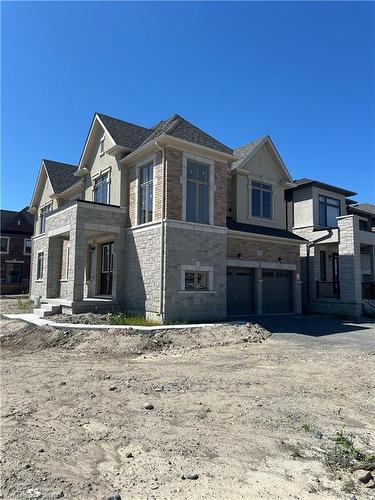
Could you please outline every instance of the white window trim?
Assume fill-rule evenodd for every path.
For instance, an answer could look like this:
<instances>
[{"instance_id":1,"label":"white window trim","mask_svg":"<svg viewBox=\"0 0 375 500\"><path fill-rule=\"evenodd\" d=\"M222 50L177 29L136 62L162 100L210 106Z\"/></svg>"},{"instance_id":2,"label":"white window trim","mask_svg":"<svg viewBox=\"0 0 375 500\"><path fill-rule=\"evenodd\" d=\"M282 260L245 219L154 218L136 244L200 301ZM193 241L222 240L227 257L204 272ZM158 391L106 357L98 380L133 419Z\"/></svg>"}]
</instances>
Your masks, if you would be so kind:
<instances>
[{"instance_id":1,"label":"white window trim","mask_svg":"<svg viewBox=\"0 0 375 500\"><path fill-rule=\"evenodd\" d=\"M32 247L31 250L29 253L25 251L26 249L26 241L30 241L30 242L32 246L32 239L30 238L25 238L24 241L24 247L23 254L26 256L30 256L32 252Z\"/></svg>"},{"instance_id":2,"label":"white window trim","mask_svg":"<svg viewBox=\"0 0 375 500\"><path fill-rule=\"evenodd\" d=\"M248 175L248 218L253 220L262 221L275 222L275 188L276 184L272 181L266 180L260 178L258 179ZM252 182L257 182L269 185L272 189L271 194L271 201L272 211L271 218L267 218L259 216L252 215Z\"/></svg>"},{"instance_id":3,"label":"white window trim","mask_svg":"<svg viewBox=\"0 0 375 500\"><path fill-rule=\"evenodd\" d=\"M145 224L149 224L153 222L155 218L156 198L156 187L157 183L156 176L156 154L152 154L136 163L136 181L135 179L136 185L135 195L136 219L136 226L142 226ZM140 209L139 204L140 196L139 198L140 184L140 175L141 169L145 166L151 163L153 164L153 211L152 220L148 222L142 223L140 221Z\"/></svg>"},{"instance_id":4,"label":"white window trim","mask_svg":"<svg viewBox=\"0 0 375 500\"><path fill-rule=\"evenodd\" d=\"M180 291L188 293L195 293L214 292L214 281L213 266L201 266L199 262L194 265L181 265L181 282ZM208 290L185 290L185 273L190 271L197 272L208 272Z\"/></svg>"},{"instance_id":5,"label":"white window trim","mask_svg":"<svg viewBox=\"0 0 375 500\"><path fill-rule=\"evenodd\" d=\"M180 180L182 187L182 220L186 222L186 214L187 192L187 163L188 159L189 159L205 164L209 165L209 224L212 225L214 224L214 194L216 190L215 181L214 160L208 158L202 157L185 152L183 152L183 161L182 176Z\"/></svg>"},{"instance_id":6,"label":"white window trim","mask_svg":"<svg viewBox=\"0 0 375 500\"><path fill-rule=\"evenodd\" d=\"M112 166L109 166L103 169L102 169L91 177L92 185L92 201L95 202L95 180L107 174L108 174L107 193L107 204L110 204L110 196L111 190L110 188L111 184L112 170Z\"/></svg>"},{"instance_id":7,"label":"white window trim","mask_svg":"<svg viewBox=\"0 0 375 500\"><path fill-rule=\"evenodd\" d=\"M105 155L104 144L105 139L105 135L103 135L100 140L99 143L99 156L101 157ZM103 147L103 151L102 149Z\"/></svg>"},{"instance_id":8,"label":"white window trim","mask_svg":"<svg viewBox=\"0 0 375 500\"><path fill-rule=\"evenodd\" d=\"M53 210L53 201L49 201L39 207L39 221L38 219L39 225L39 235L44 234L45 234L45 230L44 232L41 232L41 211L46 209L49 206L51 206L51 209L49 213L51 213ZM45 224L46 226L46 222L45 220Z\"/></svg>"},{"instance_id":9,"label":"white window trim","mask_svg":"<svg viewBox=\"0 0 375 500\"><path fill-rule=\"evenodd\" d=\"M7 239L7 250L5 251L1 251L0 253L6 255L4 254L9 254L10 241L10 237L5 236L1 236L2 239Z\"/></svg>"}]
</instances>

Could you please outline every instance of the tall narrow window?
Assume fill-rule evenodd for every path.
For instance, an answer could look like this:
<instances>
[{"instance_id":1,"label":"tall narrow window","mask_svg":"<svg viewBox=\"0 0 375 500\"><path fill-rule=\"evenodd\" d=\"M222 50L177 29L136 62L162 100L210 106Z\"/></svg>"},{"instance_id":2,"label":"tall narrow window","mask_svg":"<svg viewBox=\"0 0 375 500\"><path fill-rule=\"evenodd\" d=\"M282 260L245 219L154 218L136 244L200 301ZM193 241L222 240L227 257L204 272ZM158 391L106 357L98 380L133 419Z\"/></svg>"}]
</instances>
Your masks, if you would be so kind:
<instances>
[{"instance_id":1,"label":"tall narrow window","mask_svg":"<svg viewBox=\"0 0 375 500\"><path fill-rule=\"evenodd\" d=\"M109 192L109 177L108 173L107 173L95 179L94 184L94 201L98 203L108 204Z\"/></svg>"},{"instance_id":2,"label":"tall narrow window","mask_svg":"<svg viewBox=\"0 0 375 500\"><path fill-rule=\"evenodd\" d=\"M31 250L32 240L30 239L25 239L24 242L24 254L27 255L31 254Z\"/></svg>"},{"instance_id":3,"label":"tall narrow window","mask_svg":"<svg viewBox=\"0 0 375 500\"><path fill-rule=\"evenodd\" d=\"M44 258L44 252L39 252L37 258L37 280L43 279Z\"/></svg>"},{"instance_id":4,"label":"tall narrow window","mask_svg":"<svg viewBox=\"0 0 375 500\"><path fill-rule=\"evenodd\" d=\"M327 227L337 227L337 219L340 215L340 200L322 195L319 195L319 225Z\"/></svg>"},{"instance_id":5,"label":"tall narrow window","mask_svg":"<svg viewBox=\"0 0 375 500\"><path fill-rule=\"evenodd\" d=\"M258 217L268 219L272 219L272 185L254 181L252 181L251 186L251 215L254 217Z\"/></svg>"},{"instance_id":6,"label":"tall narrow window","mask_svg":"<svg viewBox=\"0 0 375 500\"><path fill-rule=\"evenodd\" d=\"M140 188L139 195L140 193L139 218L141 224L153 221L153 169L154 171L153 163L149 164L144 166L140 170Z\"/></svg>"},{"instance_id":7,"label":"tall narrow window","mask_svg":"<svg viewBox=\"0 0 375 500\"><path fill-rule=\"evenodd\" d=\"M1 237L0 250L1 253L8 253L9 251L9 237Z\"/></svg>"},{"instance_id":8,"label":"tall narrow window","mask_svg":"<svg viewBox=\"0 0 375 500\"><path fill-rule=\"evenodd\" d=\"M325 281L327 280L326 263L326 251L320 251L320 277L321 281Z\"/></svg>"},{"instance_id":9,"label":"tall narrow window","mask_svg":"<svg viewBox=\"0 0 375 500\"><path fill-rule=\"evenodd\" d=\"M45 231L46 218L48 215L52 210L52 203L49 204L41 209L40 212L40 233L44 233Z\"/></svg>"},{"instance_id":10,"label":"tall narrow window","mask_svg":"<svg viewBox=\"0 0 375 500\"><path fill-rule=\"evenodd\" d=\"M200 163L189 159L187 162L187 175L186 198L186 221L195 222L205 224L209 223L209 165Z\"/></svg>"}]
</instances>

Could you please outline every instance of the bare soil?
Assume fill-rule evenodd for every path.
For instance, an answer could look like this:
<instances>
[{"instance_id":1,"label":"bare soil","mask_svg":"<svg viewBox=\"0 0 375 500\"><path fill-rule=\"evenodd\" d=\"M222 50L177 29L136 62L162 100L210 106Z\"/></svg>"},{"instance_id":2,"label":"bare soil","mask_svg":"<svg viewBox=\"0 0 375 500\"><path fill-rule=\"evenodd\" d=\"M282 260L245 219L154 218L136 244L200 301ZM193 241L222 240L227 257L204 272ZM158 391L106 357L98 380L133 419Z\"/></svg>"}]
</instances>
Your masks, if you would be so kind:
<instances>
[{"instance_id":1,"label":"bare soil","mask_svg":"<svg viewBox=\"0 0 375 500\"><path fill-rule=\"evenodd\" d=\"M365 498L375 498L374 490L359 482L347 468L329 465L329 453L334 448L333 437L340 431L352 436L357 448L369 452L375 448L374 401L374 354L365 351L338 346L304 345L279 340L260 327L227 326L146 333L124 330L79 330L32 326L20 321L3 320L1 337L2 355L2 456L1 460L2 494L4 499L55 498L105 499L117 493L123 499L269 499L296 499Z\"/></svg>"}]
</instances>

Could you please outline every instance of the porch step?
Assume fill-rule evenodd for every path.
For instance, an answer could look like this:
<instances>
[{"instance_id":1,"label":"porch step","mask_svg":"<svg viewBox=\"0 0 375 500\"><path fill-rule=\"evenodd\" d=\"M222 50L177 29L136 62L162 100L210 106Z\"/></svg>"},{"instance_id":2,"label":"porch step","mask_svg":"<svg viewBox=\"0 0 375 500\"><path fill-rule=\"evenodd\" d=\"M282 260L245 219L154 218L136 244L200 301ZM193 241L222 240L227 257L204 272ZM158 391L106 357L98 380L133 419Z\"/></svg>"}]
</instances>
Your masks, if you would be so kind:
<instances>
[{"instance_id":1,"label":"porch step","mask_svg":"<svg viewBox=\"0 0 375 500\"><path fill-rule=\"evenodd\" d=\"M55 305L47 303L42 303L40 308L34 309L33 311L34 313L42 318L61 312L62 305Z\"/></svg>"}]
</instances>

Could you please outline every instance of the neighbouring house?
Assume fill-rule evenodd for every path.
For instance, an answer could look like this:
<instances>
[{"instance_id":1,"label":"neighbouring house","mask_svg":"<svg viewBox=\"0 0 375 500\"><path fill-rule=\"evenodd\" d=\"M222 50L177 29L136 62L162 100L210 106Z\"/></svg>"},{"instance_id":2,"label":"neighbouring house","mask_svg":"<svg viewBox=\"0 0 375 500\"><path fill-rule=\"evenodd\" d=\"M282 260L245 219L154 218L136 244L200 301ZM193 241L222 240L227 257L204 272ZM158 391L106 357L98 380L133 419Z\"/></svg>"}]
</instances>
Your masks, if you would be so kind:
<instances>
[{"instance_id":1,"label":"neighbouring house","mask_svg":"<svg viewBox=\"0 0 375 500\"><path fill-rule=\"evenodd\" d=\"M93 120L77 166L48 160L42 161L29 210L36 216L33 240L31 297L42 302L37 314L44 315L55 311L72 312L109 310L119 308L133 314L141 314L164 321L176 320L205 321L258 314L301 313L300 246L307 242L289 229L285 192L295 184L269 136L233 150L178 115L174 115L150 128L136 125L97 113Z\"/></svg>"},{"instance_id":2,"label":"neighbouring house","mask_svg":"<svg viewBox=\"0 0 375 500\"><path fill-rule=\"evenodd\" d=\"M33 217L28 211L28 207L20 211L0 210L1 226L1 241L0 245L1 265L1 282L0 286L2 295L7 294L21 294L28 293L29 289L30 266L32 237L33 233Z\"/></svg>"},{"instance_id":3,"label":"neighbouring house","mask_svg":"<svg viewBox=\"0 0 375 500\"><path fill-rule=\"evenodd\" d=\"M310 179L295 180L295 186L289 189L287 195L289 214L289 229L309 242L301 246L301 277L303 284L303 309L312 312L339 314L357 316L364 312L375 312L375 291L374 287L375 273L375 206L370 204L358 204L349 198L357 193Z\"/></svg>"}]
</instances>

